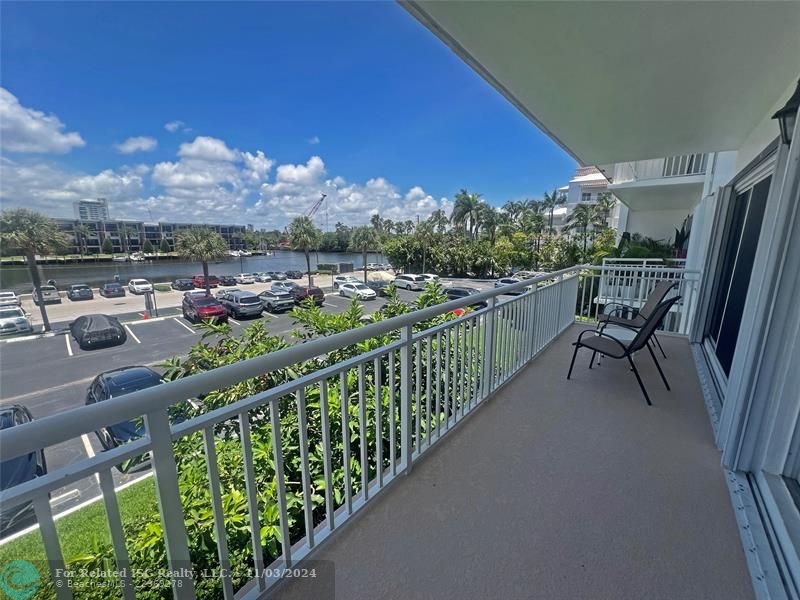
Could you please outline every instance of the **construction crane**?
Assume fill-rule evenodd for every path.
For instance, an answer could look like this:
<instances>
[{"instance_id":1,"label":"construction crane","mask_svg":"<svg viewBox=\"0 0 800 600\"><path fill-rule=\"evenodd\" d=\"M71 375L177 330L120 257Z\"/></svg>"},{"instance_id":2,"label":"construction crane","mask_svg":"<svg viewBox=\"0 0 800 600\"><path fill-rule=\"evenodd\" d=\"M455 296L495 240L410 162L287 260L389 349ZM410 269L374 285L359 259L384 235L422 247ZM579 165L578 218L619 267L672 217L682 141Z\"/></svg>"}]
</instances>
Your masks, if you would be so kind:
<instances>
[{"instance_id":1,"label":"construction crane","mask_svg":"<svg viewBox=\"0 0 800 600\"><path fill-rule=\"evenodd\" d=\"M321 206L323 202L328 195L322 192L320 199L316 201L307 213L307 217L313 217L317 212Z\"/></svg>"}]
</instances>

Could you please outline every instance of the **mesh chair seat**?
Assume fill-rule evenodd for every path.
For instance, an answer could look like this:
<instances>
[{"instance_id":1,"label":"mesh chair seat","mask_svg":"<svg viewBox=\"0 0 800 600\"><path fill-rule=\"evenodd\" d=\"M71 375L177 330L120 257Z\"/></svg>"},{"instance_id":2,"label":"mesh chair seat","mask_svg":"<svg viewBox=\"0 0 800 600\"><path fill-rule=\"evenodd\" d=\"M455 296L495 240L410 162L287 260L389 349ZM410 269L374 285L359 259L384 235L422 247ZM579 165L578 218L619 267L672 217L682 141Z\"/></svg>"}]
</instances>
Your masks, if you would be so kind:
<instances>
[{"instance_id":1,"label":"mesh chair seat","mask_svg":"<svg viewBox=\"0 0 800 600\"><path fill-rule=\"evenodd\" d=\"M633 328L640 328L645 324L646 320L644 317L639 314L630 319L609 314L602 314L598 316L598 323L610 324Z\"/></svg>"},{"instance_id":2,"label":"mesh chair seat","mask_svg":"<svg viewBox=\"0 0 800 600\"><path fill-rule=\"evenodd\" d=\"M581 345L588 348L605 355L613 357L623 357L625 354L626 346L621 346L619 342L606 336L595 335L597 336L589 336L581 341Z\"/></svg>"}]
</instances>

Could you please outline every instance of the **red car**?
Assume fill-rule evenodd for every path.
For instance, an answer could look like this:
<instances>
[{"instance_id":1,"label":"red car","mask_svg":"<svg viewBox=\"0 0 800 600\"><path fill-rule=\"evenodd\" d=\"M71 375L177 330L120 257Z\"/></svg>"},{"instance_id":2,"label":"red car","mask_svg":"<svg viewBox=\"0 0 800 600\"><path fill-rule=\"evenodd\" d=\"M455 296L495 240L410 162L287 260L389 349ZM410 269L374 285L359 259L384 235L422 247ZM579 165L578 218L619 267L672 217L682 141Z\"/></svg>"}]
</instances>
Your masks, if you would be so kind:
<instances>
[{"instance_id":1,"label":"red car","mask_svg":"<svg viewBox=\"0 0 800 600\"><path fill-rule=\"evenodd\" d=\"M195 295L188 293L183 296L182 309L183 317L192 322L197 322L214 318L219 322L227 322L228 318L227 312L224 306L212 296L206 295Z\"/></svg>"},{"instance_id":2,"label":"red car","mask_svg":"<svg viewBox=\"0 0 800 600\"><path fill-rule=\"evenodd\" d=\"M292 288L291 292L296 304L300 304L304 300L309 297L313 297L314 301L317 306L321 306L324 302L325 296L324 292L319 287L313 286L297 286Z\"/></svg>"},{"instance_id":3,"label":"red car","mask_svg":"<svg viewBox=\"0 0 800 600\"><path fill-rule=\"evenodd\" d=\"M197 288L206 288L206 283L204 275L195 275L192 279L193 285ZM209 287L214 288L218 287L220 282L218 278L213 275L209 275L208 278Z\"/></svg>"}]
</instances>

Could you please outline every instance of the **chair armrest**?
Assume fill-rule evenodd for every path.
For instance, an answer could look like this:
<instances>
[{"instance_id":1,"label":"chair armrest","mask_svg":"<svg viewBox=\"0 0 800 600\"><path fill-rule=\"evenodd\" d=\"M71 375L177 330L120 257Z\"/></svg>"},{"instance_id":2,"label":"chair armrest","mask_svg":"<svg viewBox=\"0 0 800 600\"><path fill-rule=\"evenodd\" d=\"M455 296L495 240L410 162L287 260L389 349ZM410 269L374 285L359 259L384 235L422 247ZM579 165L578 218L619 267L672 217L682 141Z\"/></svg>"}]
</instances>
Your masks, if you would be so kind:
<instances>
[{"instance_id":1,"label":"chair armrest","mask_svg":"<svg viewBox=\"0 0 800 600\"><path fill-rule=\"evenodd\" d=\"M639 309L633 306L620 303L616 302L612 302L605 305L603 315L614 316L616 313L621 312L626 309L632 311L634 315L637 314ZM615 306L619 308L612 309L610 312L606 312L608 307Z\"/></svg>"},{"instance_id":2,"label":"chair armrest","mask_svg":"<svg viewBox=\"0 0 800 600\"><path fill-rule=\"evenodd\" d=\"M577 342L579 345L582 341L583 336L587 333L591 333L595 335L607 338L617 343L620 347L624 356L625 353L627 353L628 347L621 341L615 337L602 331L598 331L591 329L587 329L580 333Z\"/></svg>"}]
</instances>

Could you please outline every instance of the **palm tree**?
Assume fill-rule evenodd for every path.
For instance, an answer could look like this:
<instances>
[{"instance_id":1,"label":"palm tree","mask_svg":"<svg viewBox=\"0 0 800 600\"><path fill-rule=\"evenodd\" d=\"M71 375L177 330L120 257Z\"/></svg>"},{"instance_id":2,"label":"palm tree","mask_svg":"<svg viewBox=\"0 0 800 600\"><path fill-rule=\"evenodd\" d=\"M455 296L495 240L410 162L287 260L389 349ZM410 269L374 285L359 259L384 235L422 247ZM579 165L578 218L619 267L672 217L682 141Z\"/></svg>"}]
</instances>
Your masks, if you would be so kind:
<instances>
[{"instance_id":1,"label":"palm tree","mask_svg":"<svg viewBox=\"0 0 800 600\"><path fill-rule=\"evenodd\" d=\"M302 216L294 219L288 228L289 239L293 249L303 251L305 255L307 265L308 283L310 287L312 284L310 261L310 252L319 245L322 235L321 230L316 227L310 217L306 216Z\"/></svg>"},{"instance_id":2,"label":"palm tree","mask_svg":"<svg viewBox=\"0 0 800 600\"><path fill-rule=\"evenodd\" d=\"M451 220L455 226L462 227L473 239L477 233L477 227L479 219L479 208L481 204L481 195L476 193L470 193L465 189L461 189L455 196L454 206L451 216Z\"/></svg>"},{"instance_id":3,"label":"palm tree","mask_svg":"<svg viewBox=\"0 0 800 600\"><path fill-rule=\"evenodd\" d=\"M379 213L375 213L370 217L370 222L374 229L379 232L383 232L384 222Z\"/></svg>"},{"instance_id":4,"label":"palm tree","mask_svg":"<svg viewBox=\"0 0 800 600\"><path fill-rule=\"evenodd\" d=\"M381 243L379 234L375 228L371 226L361 226L353 229L350 242L350 251L362 252L363 262L363 269L364 283L367 283L367 255L370 250L375 251L379 249Z\"/></svg>"},{"instance_id":5,"label":"palm tree","mask_svg":"<svg viewBox=\"0 0 800 600\"><path fill-rule=\"evenodd\" d=\"M590 226L595 227L599 225L602 217L599 213L598 204L586 204L582 203L577 205L571 215L567 218L564 230L569 231L579 229L583 239L583 260L586 260L588 229Z\"/></svg>"},{"instance_id":6,"label":"palm tree","mask_svg":"<svg viewBox=\"0 0 800 600\"><path fill-rule=\"evenodd\" d=\"M229 245L219 233L207 227L198 227L180 230L176 235L175 249L179 255L193 261L198 261L202 263L206 292L210 295L208 261L219 260L225 257L229 250Z\"/></svg>"},{"instance_id":7,"label":"palm tree","mask_svg":"<svg viewBox=\"0 0 800 600\"><path fill-rule=\"evenodd\" d=\"M596 203L597 213L597 217L602 220L603 224L606 226L613 210L617 203L617 199L609 192L604 192L599 195Z\"/></svg>"},{"instance_id":8,"label":"palm tree","mask_svg":"<svg viewBox=\"0 0 800 600\"><path fill-rule=\"evenodd\" d=\"M551 195L545 192L544 199L542 202L543 207L549 212L549 229L550 233L553 233L553 217L554 209L559 205L565 202L566 198L563 194L559 194L557 189L554 189Z\"/></svg>"},{"instance_id":9,"label":"palm tree","mask_svg":"<svg viewBox=\"0 0 800 600\"><path fill-rule=\"evenodd\" d=\"M36 255L50 252L68 245L70 241L69 236L60 230L53 220L39 213L23 208L3 211L0 221L0 239L5 244L22 252L25 256L31 279L37 297L41 298L41 282L36 263ZM39 306L43 322L44 331L50 331L51 328L44 303L40 301Z\"/></svg>"},{"instance_id":10,"label":"palm tree","mask_svg":"<svg viewBox=\"0 0 800 600\"><path fill-rule=\"evenodd\" d=\"M435 231L441 234L445 233L447 226L450 222L444 210L442 209L436 209L431 215L428 220L432 227Z\"/></svg>"},{"instance_id":11,"label":"palm tree","mask_svg":"<svg viewBox=\"0 0 800 600\"><path fill-rule=\"evenodd\" d=\"M92 232L88 226L84 224L78 224L73 227L73 231L77 242L78 242L79 251L81 255L86 254L86 240Z\"/></svg>"}]
</instances>

